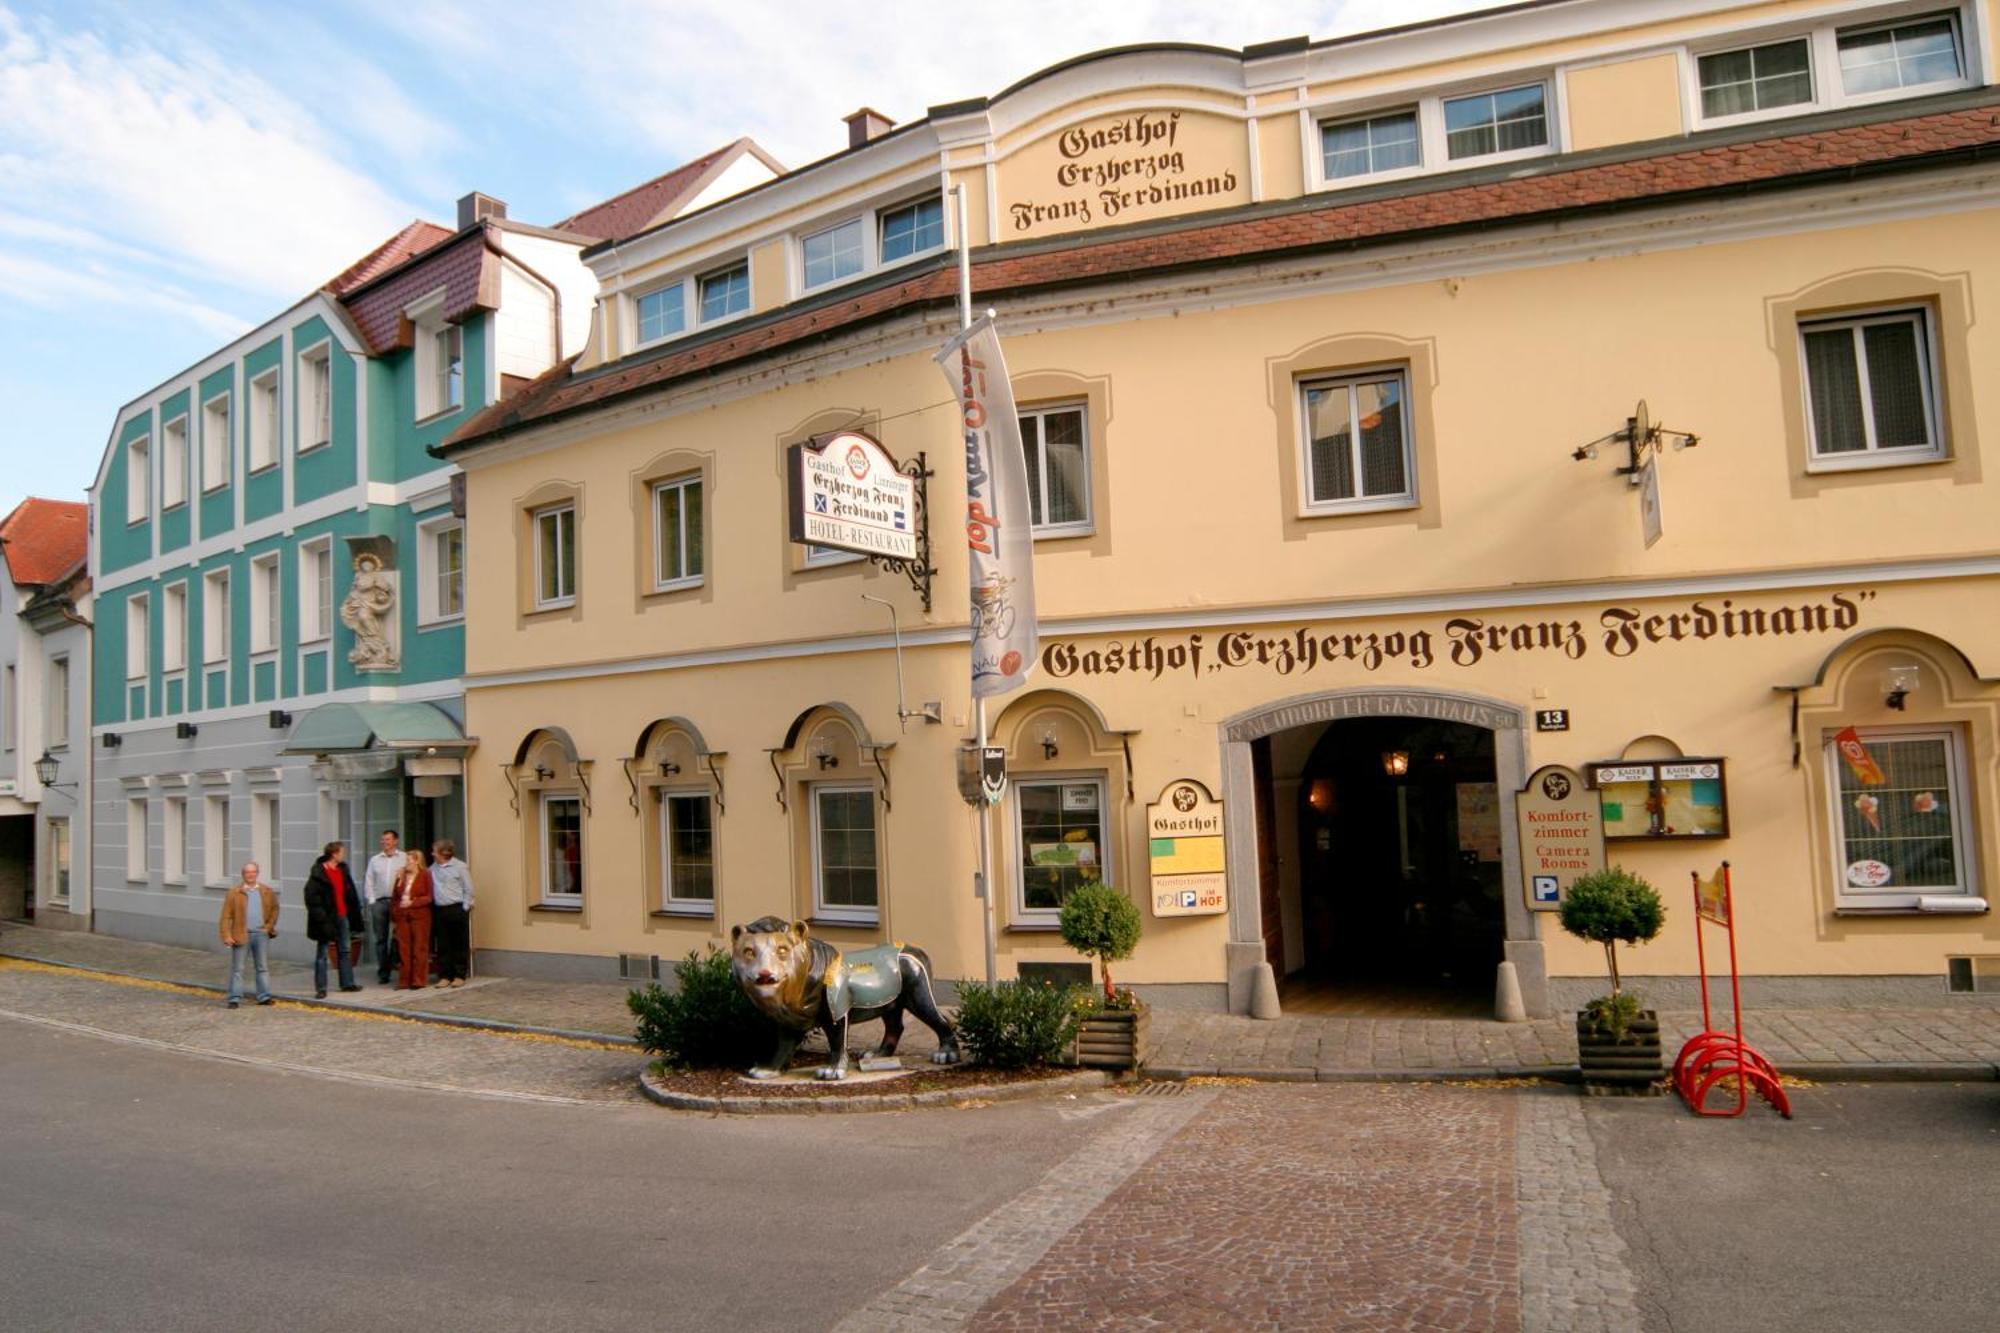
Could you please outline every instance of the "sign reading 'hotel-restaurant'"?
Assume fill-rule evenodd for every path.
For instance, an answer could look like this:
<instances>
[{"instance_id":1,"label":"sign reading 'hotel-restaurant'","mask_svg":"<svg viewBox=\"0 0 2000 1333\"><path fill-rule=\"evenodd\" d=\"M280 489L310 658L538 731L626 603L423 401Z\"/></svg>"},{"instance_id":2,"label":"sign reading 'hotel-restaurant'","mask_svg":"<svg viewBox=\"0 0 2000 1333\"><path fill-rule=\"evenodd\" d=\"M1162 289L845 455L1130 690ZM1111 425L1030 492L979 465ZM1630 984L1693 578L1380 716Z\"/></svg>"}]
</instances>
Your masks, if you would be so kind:
<instances>
[{"instance_id":1,"label":"sign reading 'hotel-restaurant'","mask_svg":"<svg viewBox=\"0 0 2000 1333\"><path fill-rule=\"evenodd\" d=\"M1227 910L1222 804L1214 799L1202 784L1189 778L1169 782L1157 802L1147 807L1152 902L1154 916L1219 914Z\"/></svg>"},{"instance_id":2,"label":"sign reading 'hotel-restaurant'","mask_svg":"<svg viewBox=\"0 0 2000 1333\"><path fill-rule=\"evenodd\" d=\"M787 466L791 541L866 555L908 560L918 558L916 484L875 440L860 432L840 431L788 448Z\"/></svg>"}]
</instances>

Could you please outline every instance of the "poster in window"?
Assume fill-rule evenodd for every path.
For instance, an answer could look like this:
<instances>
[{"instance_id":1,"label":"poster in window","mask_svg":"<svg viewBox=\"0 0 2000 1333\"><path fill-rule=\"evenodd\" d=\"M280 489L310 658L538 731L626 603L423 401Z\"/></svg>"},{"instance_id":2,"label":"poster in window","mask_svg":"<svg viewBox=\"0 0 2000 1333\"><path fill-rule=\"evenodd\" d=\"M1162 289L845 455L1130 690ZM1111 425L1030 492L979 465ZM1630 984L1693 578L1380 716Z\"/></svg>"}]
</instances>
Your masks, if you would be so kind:
<instances>
[{"instance_id":1,"label":"poster in window","mask_svg":"<svg viewBox=\"0 0 2000 1333\"><path fill-rule=\"evenodd\" d=\"M1461 851L1473 853L1480 862L1498 862L1501 858L1501 837L1497 783L1459 783L1456 787L1458 826L1458 841Z\"/></svg>"},{"instance_id":2,"label":"poster in window","mask_svg":"<svg viewBox=\"0 0 2000 1333\"><path fill-rule=\"evenodd\" d=\"M1608 840L1727 838L1728 826L1724 761L1714 758L1662 761L1600 763L1590 766L1591 785L1598 790L1604 837Z\"/></svg>"}]
</instances>

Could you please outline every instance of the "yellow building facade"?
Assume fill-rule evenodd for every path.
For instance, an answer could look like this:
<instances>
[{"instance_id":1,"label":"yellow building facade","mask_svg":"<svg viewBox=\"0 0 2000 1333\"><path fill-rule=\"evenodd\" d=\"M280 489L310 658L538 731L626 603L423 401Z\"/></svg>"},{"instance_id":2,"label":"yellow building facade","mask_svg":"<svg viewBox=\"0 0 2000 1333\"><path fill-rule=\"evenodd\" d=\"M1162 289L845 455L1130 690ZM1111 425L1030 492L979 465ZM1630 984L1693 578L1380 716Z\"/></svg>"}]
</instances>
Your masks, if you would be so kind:
<instances>
[{"instance_id":1,"label":"yellow building facade","mask_svg":"<svg viewBox=\"0 0 2000 1333\"><path fill-rule=\"evenodd\" d=\"M1012 782L991 818L999 973L1074 960L1053 929L1062 894L1100 877L1142 905L1145 938L1119 977L1160 1002L1247 1011L1266 967L1290 1007L1490 1004L1496 963L1514 962L1531 1014L1554 1011L1600 989L1601 952L1562 935L1524 794L1558 765L1581 784L1582 858L1627 866L1663 888L1670 927L1627 963L1666 995L1696 968L1688 873L1733 865L1744 970L1764 998L1917 1000L1978 983L2000 946L1986 902L2000 876L2000 505L1986 489L2000 347L1977 313L2000 302L2000 115L1993 6L1597 2L1537 4L1350 40L1104 52L890 131L862 116L849 150L587 257L603 286L585 354L472 421L439 451L466 470L468 819L480 950L515 970L615 977L621 957L672 960L765 913L808 920L836 942L918 941L952 980L983 974L976 821L953 776L971 732L962 445L937 350L958 328L955 231L963 199L974 303L995 310L1031 467L1041 656L1026 688L990 705ZM841 429L928 466L929 604L906 574L789 539L786 448ZM1190 780L1221 802L1223 899L1181 904L1147 809Z\"/></svg>"}]
</instances>

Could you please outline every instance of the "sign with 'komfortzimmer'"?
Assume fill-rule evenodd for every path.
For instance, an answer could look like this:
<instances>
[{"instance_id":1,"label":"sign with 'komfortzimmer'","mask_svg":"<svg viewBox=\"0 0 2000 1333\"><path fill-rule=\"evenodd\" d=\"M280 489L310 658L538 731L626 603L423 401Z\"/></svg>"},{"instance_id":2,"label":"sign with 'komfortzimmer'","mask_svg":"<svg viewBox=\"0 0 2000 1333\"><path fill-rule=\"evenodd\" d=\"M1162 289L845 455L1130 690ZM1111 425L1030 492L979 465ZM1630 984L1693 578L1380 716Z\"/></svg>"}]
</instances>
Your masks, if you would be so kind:
<instances>
[{"instance_id":1,"label":"sign with 'komfortzimmer'","mask_svg":"<svg viewBox=\"0 0 2000 1333\"><path fill-rule=\"evenodd\" d=\"M860 432L839 431L788 447L788 491L791 540L820 547L894 559L915 560L918 556L916 483L874 439Z\"/></svg>"}]
</instances>

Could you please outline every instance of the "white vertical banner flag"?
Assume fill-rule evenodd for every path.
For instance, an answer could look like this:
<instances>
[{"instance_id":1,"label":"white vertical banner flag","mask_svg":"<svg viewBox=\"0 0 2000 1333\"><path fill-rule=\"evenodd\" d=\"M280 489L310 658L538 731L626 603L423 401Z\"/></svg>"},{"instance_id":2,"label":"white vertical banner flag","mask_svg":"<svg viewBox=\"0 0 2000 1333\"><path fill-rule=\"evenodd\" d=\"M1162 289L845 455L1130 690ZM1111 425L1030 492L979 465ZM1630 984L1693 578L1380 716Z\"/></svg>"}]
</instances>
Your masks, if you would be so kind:
<instances>
[{"instance_id":1,"label":"white vertical banner flag","mask_svg":"<svg viewBox=\"0 0 2000 1333\"><path fill-rule=\"evenodd\" d=\"M989 313L946 345L937 358L959 401L965 453L967 500L965 531L969 550L972 693L977 700L1021 687L1034 664L1038 643L1033 576L1030 500L1019 421L997 333Z\"/></svg>"}]
</instances>

